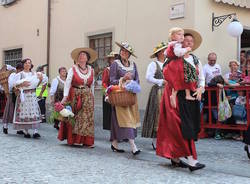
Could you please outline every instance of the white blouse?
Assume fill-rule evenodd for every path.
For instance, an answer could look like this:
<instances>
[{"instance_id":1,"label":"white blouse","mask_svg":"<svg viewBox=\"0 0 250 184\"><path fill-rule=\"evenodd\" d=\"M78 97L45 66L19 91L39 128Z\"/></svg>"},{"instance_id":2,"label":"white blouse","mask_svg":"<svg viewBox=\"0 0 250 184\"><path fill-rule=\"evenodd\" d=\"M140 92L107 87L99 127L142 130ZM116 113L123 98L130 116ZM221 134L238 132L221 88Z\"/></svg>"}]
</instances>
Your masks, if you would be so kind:
<instances>
[{"instance_id":1,"label":"white blouse","mask_svg":"<svg viewBox=\"0 0 250 184\"><path fill-rule=\"evenodd\" d=\"M157 79L154 77L157 69L156 63L153 61L148 65L146 75L146 80L150 83L157 84L158 86L162 86L164 79ZM159 61L156 61L159 65L162 71L163 64L165 64Z\"/></svg>"},{"instance_id":2,"label":"white blouse","mask_svg":"<svg viewBox=\"0 0 250 184\"><path fill-rule=\"evenodd\" d=\"M178 57L180 57L184 56L187 52L187 48L182 48L182 43L176 41L172 41L167 44L170 45L168 46L173 45L173 50L174 54ZM167 48L164 52L164 53L167 57Z\"/></svg>"},{"instance_id":3,"label":"white blouse","mask_svg":"<svg viewBox=\"0 0 250 184\"><path fill-rule=\"evenodd\" d=\"M68 96L71 85L71 84L73 77L73 68L74 66L75 70L80 78L84 80L84 84L86 84L88 79L90 76L93 69L92 70L91 66L87 65L88 69L88 73L86 74L82 74L79 70L79 68L75 65L73 65L73 67L69 69L67 76L67 77L64 87L64 96ZM94 96L94 79L93 77L93 81L91 85L91 89Z\"/></svg>"},{"instance_id":4,"label":"white blouse","mask_svg":"<svg viewBox=\"0 0 250 184\"><path fill-rule=\"evenodd\" d=\"M200 61L201 60L197 60L199 61L198 68L199 72L198 79L198 87L205 87L205 79L203 71L202 65ZM193 58L190 54L188 58L184 58L187 62L191 64L195 69L196 67L193 61Z\"/></svg>"},{"instance_id":5,"label":"white blouse","mask_svg":"<svg viewBox=\"0 0 250 184\"><path fill-rule=\"evenodd\" d=\"M62 82L65 86L65 81L60 78L60 76L58 76L52 80L50 91L50 96L53 96L56 92L59 82L59 81Z\"/></svg>"}]
</instances>

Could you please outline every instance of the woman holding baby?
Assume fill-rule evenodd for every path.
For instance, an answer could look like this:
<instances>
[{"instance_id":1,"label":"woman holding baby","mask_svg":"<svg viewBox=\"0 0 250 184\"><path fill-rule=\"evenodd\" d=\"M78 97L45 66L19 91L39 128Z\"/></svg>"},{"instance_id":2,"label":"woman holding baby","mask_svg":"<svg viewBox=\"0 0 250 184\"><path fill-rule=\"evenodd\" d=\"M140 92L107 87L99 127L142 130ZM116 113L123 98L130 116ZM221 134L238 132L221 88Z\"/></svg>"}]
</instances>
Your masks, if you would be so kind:
<instances>
[{"instance_id":1,"label":"woman holding baby","mask_svg":"<svg viewBox=\"0 0 250 184\"><path fill-rule=\"evenodd\" d=\"M43 77L41 73L32 72L31 70L33 66L31 59L27 58L27 59L22 60L23 67L23 71L22 71L17 74L16 75L14 85L18 90L19 88L20 93L17 97L15 107L14 113L13 126L15 130L23 130L25 139L26 138L30 138L31 136L28 131L29 129L33 129L34 130L33 134L33 138L39 138L40 134L38 133L38 129L40 125L41 119L41 115L40 110L36 96L36 88L39 84L43 82Z\"/></svg>"},{"instance_id":2,"label":"woman holding baby","mask_svg":"<svg viewBox=\"0 0 250 184\"><path fill-rule=\"evenodd\" d=\"M137 147L134 141L136 136L136 129L139 125L139 114L137 101L135 105L123 107L117 106L112 107L111 124L111 135L110 140L112 141L111 145L111 149L115 152L122 153L125 151L118 148L118 142L128 138L130 144L133 156L140 153L140 151ZM110 85L121 85L131 80L133 80L139 83L139 77L136 65L130 58L131 55L135 57L133 48L126 42L120 42L122 43L115 42L120 48L119 56L112 64L110 68Z\"/></svg>"},{"instance_id":3,"label":"woman holding baby","mask_svg":"<svg viewBox=\"0 0 250 184\"><path fill-rule=\"evenodd\" d=\"M192 51L196 49L200 46L202 39L199 33L190 29L174 28L170 30L170 37L171 41L166 51L169 62L164 68L163 73L164 77L168 83L165 86L164 92L161 100L160 111L160 115L157 136L157 147L156 152L159 156L171 159L172 165L179 167L188 167L190 171L201 169L206 166L198 161L194 140L197 140L200 129L200 104L201 96L204 91L205 81L201 63L195 55L189 53L192 49Z\"/></svg>"}]
</instances>

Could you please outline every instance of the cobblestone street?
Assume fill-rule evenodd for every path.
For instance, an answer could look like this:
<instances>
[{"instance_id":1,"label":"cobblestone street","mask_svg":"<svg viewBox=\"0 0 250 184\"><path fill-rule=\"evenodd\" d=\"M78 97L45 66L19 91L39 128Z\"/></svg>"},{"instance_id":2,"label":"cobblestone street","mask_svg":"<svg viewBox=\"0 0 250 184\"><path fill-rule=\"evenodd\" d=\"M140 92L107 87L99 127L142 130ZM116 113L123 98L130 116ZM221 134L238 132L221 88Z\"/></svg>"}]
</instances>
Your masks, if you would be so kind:
<instances>
[{"instance_id":1,"label":"cobblestone street","mask_svg":"<svg viewBox=\"0 0 250 184\"><path fill-rule=\"evenodd\" d=\"M202 183L239 184L250 184L250 163L243 149L243 143L230 140L223 140L217 141L213 139L205 139L198 141L197 148L199 160L207 165L205 169L191 173L186 169L174 168L170 165L170 161L156 156L151 146L151 139L137 138L136 142L142 153L137 156L132 156L128 142L119 145L127 151L123 154L113 153L110 148L109 137L109 132L102 130L102 112L100 106L95 109L95 121L96 125L95 138L95 149L89 149L79 146L67 146L65 142L61 142L57 140L57 130L50 124L41 124L41 128L40 132L42 137L38 140L24 138L20 135L16 135L14 130L10 126L8 135L4 135L1 130L0 137L0 145L1 149L0 154L0 183L5 184L9 183L13 184L54 183L62 184L75 183L136 183L140 184L161 183L191 183L195 183L204 184Z\"/></svg>"}]
</instances>

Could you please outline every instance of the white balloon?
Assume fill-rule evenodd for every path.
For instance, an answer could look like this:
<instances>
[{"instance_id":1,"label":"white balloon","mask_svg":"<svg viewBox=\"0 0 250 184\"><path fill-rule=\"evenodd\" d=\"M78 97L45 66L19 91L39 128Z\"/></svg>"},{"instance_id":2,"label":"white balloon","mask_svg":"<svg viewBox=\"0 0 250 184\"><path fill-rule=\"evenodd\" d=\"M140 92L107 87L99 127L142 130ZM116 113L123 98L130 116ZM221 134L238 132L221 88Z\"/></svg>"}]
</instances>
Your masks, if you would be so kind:
<instances>
[{"instance_id":1,"label":"white balloon","mask_svg":"<svg viewBox=\"0 0 250 184\"><path fill-rule=\"evenodd\" d=\"M242 34L243 30L243 28L242 24L238 21L232 21L227 27L227 31L229 34L230 35L234 37L238 37Z\"/></svg>"}]
</instances>

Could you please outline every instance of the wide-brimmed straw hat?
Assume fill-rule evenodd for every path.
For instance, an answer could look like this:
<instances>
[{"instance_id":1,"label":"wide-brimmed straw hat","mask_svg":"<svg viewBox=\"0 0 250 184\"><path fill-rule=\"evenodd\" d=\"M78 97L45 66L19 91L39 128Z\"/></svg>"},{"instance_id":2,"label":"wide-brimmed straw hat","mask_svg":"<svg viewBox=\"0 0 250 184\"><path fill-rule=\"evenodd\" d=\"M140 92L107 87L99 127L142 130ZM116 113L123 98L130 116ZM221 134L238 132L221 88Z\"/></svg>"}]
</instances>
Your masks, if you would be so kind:
<instances>
[{"instance_id":1,"label":"wide-brimmed straw hat","mask_svg":"<svg viewBox=\"0 0 250 184\"><path fill-rule=\"evenodd\" d=\"M192 49L192 51L196 50L201 44L202 42L202 38L200 34L201 33L199 33L196 31L192 29L184 29L184 36L188 34L192 35L194 39L194 45Z\"/></svg>"},{"instance_id":2,"label":"wide-brimmed straw hat","mask_svg":"<svg viewBox=\"0 0 250 184\"><path fill-rule=\"evenodd\" d=\"M166 49L168 45L164 42L162 42L156 46L153 50L153 54L149 56L151 57L149 58L154 58L157 56L155 54L159 52L164 49Z\"/></svg>"},{"instance_id":3,"label":"wide-brimmed straw hat","mask_svg":"<svg viewBox=\"0 0 250 184\"><path fill-rule=\"evenodd\" d=\"M124 48L125 49L133 56L137 58L138 57L134 54L134 50L131 45L127 42L120 42L122 43L115 42L120 48Z\"/></svg>"},{"instance_id":4,"label":"wide-brimmed straw hat","mask_svg":"<svg viewBox=\"0 0 250 184\"><path fill-rule=\"evenodd\" d=\"M119 54L117 52L111 51L108 55L104 57L106 59L110 58L114 58Z\"/></svg>"},{"instance_id":5,"label":"wide-brimmed straw hat","mask_svg":"<svg viewBox=\"0 0 250 184\"><path fill-rule=\"evenodd\" d=\"M233 62L234 63L238 66L240 66L240 64L237 60L233 59L232 58L229 62L229 68Z\"/></svg>"},{"instance_id":6,"label":"wide-brimmed straw hat","mask_svg":"<svg viewBox=\"0 0 250 184\"><path fill-rule=\"evenodd\" d=\"M74 61L77 62L79 55L81 52L85 52L89 54L90 57L87 63L93 63L98 57L98 55L96 51L90 48L77 48L75 49L71 52L71 56Z\"/></svg>"}]
</instances>

